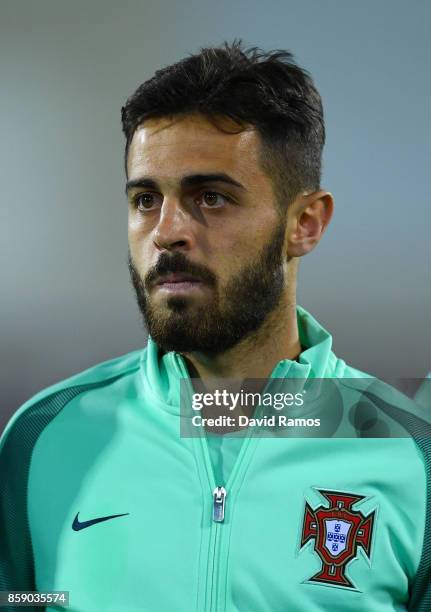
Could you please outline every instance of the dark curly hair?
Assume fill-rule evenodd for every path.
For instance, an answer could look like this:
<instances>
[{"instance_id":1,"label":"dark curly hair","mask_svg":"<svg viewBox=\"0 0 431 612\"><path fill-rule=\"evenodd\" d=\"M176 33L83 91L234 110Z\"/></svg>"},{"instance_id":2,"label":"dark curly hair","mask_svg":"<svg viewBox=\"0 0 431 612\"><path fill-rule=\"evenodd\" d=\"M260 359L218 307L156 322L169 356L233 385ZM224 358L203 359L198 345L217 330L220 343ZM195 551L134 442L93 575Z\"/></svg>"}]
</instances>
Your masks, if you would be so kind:
<instances>
[{"instance_id":1,"label":"dark curly hair","mask_svg":"<svg viewBox=\"0 0 431 612\"><path fill-rule=\"evenodd\" d=\"M296 64L291 53L283 50L265 52L256 47L244 49L240 40L230 44L226 42L220 47L204 48L198 53L157 71L153 77L141 84L129 98L122 110L122 127L127 140L125 153L126 161L130 143L136 128L149 118L195 113L200 113L217 125L217 117L224 116L233 120L240 131L246 126L254 126L261 138L260 156L262 168L273 181L280 209L284 210L300 191L318 189L320 182L322 149L325 141L325 131L321 99L309 74Z\"/></svg>"}]
</instances>

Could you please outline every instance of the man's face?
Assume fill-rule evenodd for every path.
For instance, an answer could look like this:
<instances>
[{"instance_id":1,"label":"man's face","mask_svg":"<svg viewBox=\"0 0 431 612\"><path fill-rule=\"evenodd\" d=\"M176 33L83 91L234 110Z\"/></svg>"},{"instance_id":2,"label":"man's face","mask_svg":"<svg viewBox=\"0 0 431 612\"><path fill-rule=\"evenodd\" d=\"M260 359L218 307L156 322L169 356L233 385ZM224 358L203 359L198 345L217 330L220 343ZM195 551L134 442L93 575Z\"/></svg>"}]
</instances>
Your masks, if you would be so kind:
<instances>
[{"instance_id":1,"label":"man's face","mask_svg":"<svg viewBox=\"0 0 431 612\"><path fill-rule=\"evenodd\" d=\"M155 342L166 351L222 353L259 328L280 302L285 274L285 221L280 218L271 181L259 165L259 135L251 128L238 133L224 133L199 114L178 118L163 118L147 120L134 134L128 154L129 244L129 267L139 306L149 333Z\"/></svg>"}]
</instances>

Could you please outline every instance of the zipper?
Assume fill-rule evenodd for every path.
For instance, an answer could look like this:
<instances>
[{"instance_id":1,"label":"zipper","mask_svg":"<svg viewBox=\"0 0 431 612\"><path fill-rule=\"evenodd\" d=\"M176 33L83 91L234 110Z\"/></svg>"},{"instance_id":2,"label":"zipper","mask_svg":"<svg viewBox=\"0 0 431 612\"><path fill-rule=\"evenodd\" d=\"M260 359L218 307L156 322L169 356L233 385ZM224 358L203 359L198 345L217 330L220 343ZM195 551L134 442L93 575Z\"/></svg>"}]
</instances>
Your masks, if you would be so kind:
<instances>
[{"instance_id":1,"label":"zipper","mask_svg":"<svg viewBox=\"0 0 431 612\"><path fill-rule=\"evenodd\" d=\"M196 612L226 612L227 600L226 588L228 583L227 566L228 549L230 538L231 520L235 499L242 485L247 470L257 446L260 436L261 428L257 427L247 430L230 474L225 485L216 485L214 471L211 460L205 427L201 425L197 430L197 434L193 439L196 456L200 458L197 462L197 468L204 494L203 503L203 537L205 536L206 526L210 528L208 547L208 561L205 569L206 579L205 588L201 588L201 579L198 580ZM174 352L173 362L176 366L181 378L188 380L189 390L193 395L194 389L184 359L180 354ZM282 360L272 371L261 394L266 393L274 378L280 373L280 378L287 378L292 364L286 369L286 360ZM258 418L262 416L264 406L258 405L253 416ZM210 500L205 491L205 481L209 486ZM230 500L226 517L226 499L229 493ZM205 516L211 519L209 526L205 519ZM220 575L224 581L220 584ZM309 378L307 373L303 378ZM224 562L224 568L219 566Z\"/></svg>"},{"instance_id":2,"label":"zipper","mask_svg":"<svg viewBox=\"0 0 431 612\"><path fill-rule=\"evenodd\" d=\"M220 609L225 609L219 607L218 598L220 567L220 555L222 531L222 526L225 516L225 507L227 492L223 486L216 486L213 491L212 526L213 535L212 542L212 563L207 580L207 590L208 588L208 582L210 587L209 592L209 601L204 610L217 612Z\"/></svg>"},{"instance_id":3,"label":"zipper","mask_svg":"<svg viewBox=\"0 0 431 612\"><path fill-rule=\"evenodd\" d=\"M210 530L208 552L208 562L205 570L206 578L205 593L198 593L197 611L202 612L221 612L225 610L226 593L223 592L224 585L220 586L220 575L225 579L227 570L226 566L220 567L221 563L225 561L221 554L222 547L228 537L230 529L230 521L225 521L227 505L229 505L229 516L234 499L240 487L246 470L256 447L257 433L254 428L245 435L231 472L225 485L217 484L210 456L205 428L200 426L194 439L196 451L201 458L197 463L203 487L206 480L209 485L207 495L207 506L204 499L204 509L210 521ZM195 393L184 361L181 355L174 353L176 365L182 378L188 379L190 393ZM263 407L259 406L256 411L256 417ZM226 499L229 494L231 501L227 504Z\"/></svg>"},{"instance_id":4,"label":"zipper","mask_svg":"<svg viewBox=\"0 0 431 612\"><path fill-rule=\"evenodd\" d=\"M214 522L223 522L224 520L225 505L225 501L227 493L225 488L222 486L217 486L213 492L213 515L212 517Z\"/></svg>"},{"instance_id":5,"label":"zipper","mask_svg":"<svg viewBox=\"0 0 431 612\"><path fill-rule=\"evenodd\" d=\"M245 435L231 472L225 485L217 485L209 451L205 427L201 425L197 430L197 434L193 440L196 444L195 449L201 460L196 462L203 487L206 480L209 485L209 492L207 504L204 496L204 512L208 511L208 518L211 518L206 579L205 591L202 595L199 588L197 595L197 612L226 612L226 597L227 569L225 559L227 556L226 539L228 543L231 524L230 520L225 521L227 505L229 509L227 518L232 515L232 507L260 438L260 427L249 429ZM184 360L180 354L174 352L174 361L182 378L187 379L190 393L194 394L194 389L187 369ZM261 394L266 392L277 372L277 366L271 374ZM254 416L258 418L262 416L264 406L260 405L256 408ZM220 555L224 545L225 551L225 556ZM231 501L227 504L226 499L229 494ZM221 574L225 583L220 584ZM224 567L220 568L221 562L225 563ZM288 374L284 371L283 378Z\"/></svg>"},{"instance_id":6,"label":"zipper","mask_svg":"<svg viewBox=\"0 0 431 612\"><path fill-rule=\"evenodd\" d=\"M211 520L210 545L208 557L208 565L205 601L205 612L220 612L225 611L226 594L224 592L224 585L219 581L226 578L226 555L222 555L226 542L229 538L229 534L231 526L231 521L227 519L231 516L233 503L256 445L251 443L256 432L244 436L239 452L225 486L216 484L205 430L202 426L199 438L200 453L204 460L203 464L210 487L211 499ZM229 514L226 513L229 505ZM229 496L230 501L226 502Z\"/></svg>"}]
</instances>

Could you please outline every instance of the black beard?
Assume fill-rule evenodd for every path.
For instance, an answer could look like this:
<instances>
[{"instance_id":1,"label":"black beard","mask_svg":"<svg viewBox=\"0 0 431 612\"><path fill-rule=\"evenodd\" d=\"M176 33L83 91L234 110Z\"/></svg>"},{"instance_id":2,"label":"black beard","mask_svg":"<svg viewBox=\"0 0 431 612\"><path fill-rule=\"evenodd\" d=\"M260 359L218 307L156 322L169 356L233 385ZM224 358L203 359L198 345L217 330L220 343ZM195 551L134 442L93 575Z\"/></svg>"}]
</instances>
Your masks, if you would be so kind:
<instances>
[{"instance_id":1,"label":"black beard","mask_svg":"<svg viewBox=\"0 0 431 612\"><path fill-rule=\"evenodd\" d=\"M188 353L199 352L215 356L233 347L247 336L260 328L268 316L279 303L284 283L283 265L284 261L283 251L285 224L280 222L268 242L254 260L248 264L236 275L228 281L223 302L227 305L222 307L215 274L194 264L190 264L182 252L176 251L171 254L163 252L156 265L146 276L145 283L141 278L133 262L129 251L128 260L130 275L136 294L137 302L147 329L154 342L166 352L172 351ZM213 288L214 300L208 303L200 310L191 305L187 297L173 296L167 299L166 314L162 314L151 304L146 288L160 275L172 272L182 272L191 274Z\"/></svg>"}]
</instances>

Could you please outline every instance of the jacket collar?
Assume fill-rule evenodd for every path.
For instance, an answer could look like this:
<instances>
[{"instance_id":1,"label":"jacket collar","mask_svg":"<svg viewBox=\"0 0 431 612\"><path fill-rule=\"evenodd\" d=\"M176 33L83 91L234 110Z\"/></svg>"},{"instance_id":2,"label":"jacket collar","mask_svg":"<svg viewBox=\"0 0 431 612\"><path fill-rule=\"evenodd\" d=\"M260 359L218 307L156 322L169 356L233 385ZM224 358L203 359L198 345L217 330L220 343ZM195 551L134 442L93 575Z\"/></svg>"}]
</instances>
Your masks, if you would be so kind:
<instances>
[{"instance_id":1,"label":"jacket collar","mask_svg":"<svg viewBox=\"0 0 431 612\"><path fill-rule=\"evenodd\" d=\"M322 327L315 318L302 307L297 305L297 317L300 343L305 349L300 355L297 362L287 359L280 360L273 369L270 378L324 378L334 376L337 359L332 351L332 337L327 330ZM148 335L148 343L142 354L140 370L142 375L143 393L145 397L149 398L160 407L174 414L179 414L180 383L180 378L190 378L184 359L180 354L173 351L161 355L161 351L152 338Z\"/></svg>"}]
</instances>

